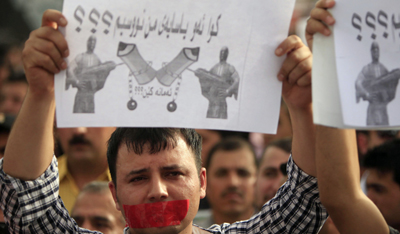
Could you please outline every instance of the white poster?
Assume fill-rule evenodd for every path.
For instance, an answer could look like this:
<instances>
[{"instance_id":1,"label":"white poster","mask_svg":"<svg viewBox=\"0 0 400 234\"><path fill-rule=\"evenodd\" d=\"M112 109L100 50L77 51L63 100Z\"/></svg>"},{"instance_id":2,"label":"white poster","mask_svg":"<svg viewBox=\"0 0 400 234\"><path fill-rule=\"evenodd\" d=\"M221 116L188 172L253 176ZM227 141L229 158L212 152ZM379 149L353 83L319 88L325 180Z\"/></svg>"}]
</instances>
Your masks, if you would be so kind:
<instances>
[{"instance_id":1,"label":"white poster","mask_svg":"<svg viewBox=\"0 0 400 234\"><path fill-rule=\"evenodd\" d=\"M337 0L336 5L331 11L336 20L334 27L334 39L339 92L344 124L348 126L374 128L385 128L391 126L400 126L400 96L399 92L400 66L400 1L392 0Z\"/></svg>"},{"instance_id":2,"label":"white poster","mask_svg":"<svg viewBox=\"0 0 400 234\"><path fill-rule=\"evenodd\" d=\"M294 4L294 0L276 1L271 0L247 1L236 0L204 1L174 0L123 1L97 0L64 0L63 13L68 20L68 26L62 30L68 42L70 54L67 60L68 69L56 76L55 81L57 108L57 126L62 127L93 126L179 127L223 129L271 133L276 132L280 106L281 84L276 77L284 57L278 58L273 54L276 48L286 38Z\"/></svg>"}]
</instances>

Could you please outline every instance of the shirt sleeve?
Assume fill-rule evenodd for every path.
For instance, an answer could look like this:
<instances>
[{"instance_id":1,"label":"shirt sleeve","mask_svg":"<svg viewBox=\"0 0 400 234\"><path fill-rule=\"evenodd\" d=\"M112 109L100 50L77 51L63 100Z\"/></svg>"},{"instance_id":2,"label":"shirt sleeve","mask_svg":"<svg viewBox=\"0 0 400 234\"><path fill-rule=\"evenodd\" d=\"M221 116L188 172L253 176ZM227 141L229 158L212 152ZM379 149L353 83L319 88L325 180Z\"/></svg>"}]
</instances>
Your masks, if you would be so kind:
<instances>
[{"instance_id":1,"label":"shirt sleeve","mask_svg":"<svg viewBox=\"0 0 400 234\"><path fill-rule=\"evenodd\" d=\"M48 168L40 177L32 181L23 181L12 177L4 173L3 168L3 159L0 160L0 179L1 183L0 206L3 211L10 233L98 233L79 228L75 221L70 217L61 199L58 195L59 186L57 160L54 156Z\"/></svg>"},{"instance_id":2,"label":"shirt sleeve","mask_svg":"<svg viewBox=\"0 0 400 234\"><path fill-rule=\"evenodd\" d=\"M398 231L393 228L389 226L390 232L389 234L399 234L399 231Z\"/></svg>"},{"instance_id":3,"label":"shirt sleeve","mask_svg":"<svg viewBox=\"0 0 400 234\"><path fill-rule=\"evenodd\" d=\"M300 234L309 233L318 233L321 227L328 217L326 210L322 205L319 198L319 193L316 178L308 175L298 167L290 156L287 166L288 170L288 180L278 191L275 197L265 204L260 212L248 220L235 223L231 225L227 224L211 226L208 230L214 233L296 233Z\"/></svg>"}]
</instances>

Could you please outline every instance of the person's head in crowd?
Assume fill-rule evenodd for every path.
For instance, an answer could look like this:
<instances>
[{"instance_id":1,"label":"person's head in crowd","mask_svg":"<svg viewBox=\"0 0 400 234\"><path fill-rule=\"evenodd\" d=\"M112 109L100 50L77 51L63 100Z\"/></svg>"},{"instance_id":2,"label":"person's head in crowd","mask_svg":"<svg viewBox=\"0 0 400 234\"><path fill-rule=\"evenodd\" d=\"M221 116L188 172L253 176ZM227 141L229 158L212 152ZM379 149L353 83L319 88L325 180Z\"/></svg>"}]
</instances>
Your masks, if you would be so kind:
<instances>
[{"instance_id":1,"label":"person's head in crowd","mask_svg":"<svg viewBox=\"0 0 400 234\"><path fill-rule=\"evenodd\" d=\"M266 147L263 154L258 163L259 167L257 174L256 192L255 205L259 209L268 201L274 197L278 190L285 180L285 174L282 172L281 167L285 167L290 155L292 142L291 138L285 138L271 142L267 147Z\"/></svg>"},{"instance_id":2,"label":"person's head in crowd","mask_svg":"<svg viewBox=\"0 0 400 234\"><path fill-rule=\"evenodd\" d=\"M0 112L8 114L17 115L21 107L26 94L28 89L28 84L26 78L24 74L18 75L13 75L3 82L1 89L0 96Z\"/></svg>"},{"instance_id":3,"label":"person's head in crowd","mask_svg":"<svg viewBox=\"0 0 400 234\"><path fill-rule=\"evenodd\" d=\"M116 128L110 127L88 128L84 127L80 127L76 128L57 128L56 132L63 151L68 157L68 162L72 164L82 162L91 162L95 163L101 161L106 163L107 141L115 129Z\"/></svg>"},{"instance_id":4,"label":"person's head in crowd","mask_svg":"<svg viewBox=\"0 0 400 234\"><path fill-rule=\"evenodd\" d=\"M4 155L5 149L10 132L15 119L15 116L11 115L3 114L5 113L0 113L0 157L1 159Z\"/></svg>"},{"instance_id":5,"label":"person's head in crowd","mask_svg":"<svg viewBox=\"0 0 400 234\"><path fill-rule=\"evenodd\" d=\"M250 218L254 213L254 191L256 180L257 165L255 153L249 142L239 137L232 137L224 139L213 147L210 151L206 165L207 173L207 199L210 204L214 221L219 224L226 222L231 223Z\"/></svg>"},{"instance_id":6,"label":"person's head in crowd","mask_svg":"<svg viewBox=\"0 0 400 234\"><path fill-rule=\"evenodd\" d=\"M367 185L367 195L375 204L379 209L388 224L394 228L400 230L400 139L394 139L383 144L368 151L364 158L363 165L369 172L366 183Z\"/></svg>"},{"instance_id":7,"label":"person's head in crowd","mask_svg":"<svg viewBox=\"0 0 400 234\"><path fill-rule=\"evenodd\" d=\"M72 210L71 215L75 220L79 226L88 229L88 230L99 231L105 234L122 234L125 227L125 220L121 213L115 208L115 204L107 182L101 181L96 181L88 184L82 189L78 196L75 204Z\"/></svg>"},{"instance_id":8,"label":"person's head in crowd","mask_svg":"<svg viewBox=\"0 0 400 234\"><path fill-rule=\"evenodd\" d=\"M212 148L212 147L223 139L229 137L234 136L238 136L242 137L246 139L248 138L248 133L243 132L227 131L221 130L201 129L196 129L196 131L202 138L202 150L201 154L203 166L205 167L205 166L209 152Z\"/></svg>"},{"instance_id":9,"label":"person's head in crowd","mask_svg":"<svg viewBox=\"0 0 400 234\"><path fill-rule=\"evenodd\" d=\"M357 143L360 159L362 159L365 154L366 154L368 150L372 149L375 147L380 145L389 140L400 137L400 131L396 130L358 130L357 133Z\"/></svg>"},{"instance_id":10,"label":"person's head in crowd","mask_svg":"<svg viewBox=\"0 0 400 234\"><path fill-rule=\"evenodd\" d=\"M179 225L162 227L156 227L145 229L146 233L178 233L190 229L193 220L198 210L200 198L205 198L206 182L206 173L201 164L201 136L192 129L178 129L166 128L162 129L154 128L117 128L110 138L107 154L112 181L109 185L113 195L114 200L118 209L125 213L125 218L128 219L124 205L138 205L146 203L152 204L162 202L188 200L188 212Z\"/></svg>"},{"instance_id":11,"label":"person's head in crowd","mask_svg":"<svg viewBox=\"0 0 400 234\"><path fill-rule=\"evenodd\" d=\"M283 100L282 99L281 104L278 126L276 134L264 134L264 146L270 145L269 144L269 143L275 140L287 137L291 137L292 135L292 126L288 108Z\"/></svg>"}]
</instances>

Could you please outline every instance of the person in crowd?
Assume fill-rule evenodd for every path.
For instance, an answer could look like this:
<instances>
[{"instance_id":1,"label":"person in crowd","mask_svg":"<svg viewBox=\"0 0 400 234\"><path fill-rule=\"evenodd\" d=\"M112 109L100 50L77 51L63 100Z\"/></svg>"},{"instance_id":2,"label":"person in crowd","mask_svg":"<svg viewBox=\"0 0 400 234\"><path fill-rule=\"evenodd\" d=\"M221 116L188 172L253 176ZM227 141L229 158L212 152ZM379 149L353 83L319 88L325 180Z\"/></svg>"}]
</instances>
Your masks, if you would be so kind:
<instances>
[{"instance_id":1,"label":"person in crowd","mask_svg":"<svg viewBox=\"0 0 400 234\"><path fill-rule=\"evenodd\" d=\"M255 190L255 205L259 211L265 203L273 198L277 192L279 188L283 183L282 182L286 181L286 175L284 175L281 169L282 164L286 165L291 152L292 138L284 138L272 142L266 147L258 164L257 180Z\"/></svg>"},{"instance_id":2,"label":"person in crowd","mask_svg":"<svg viewBox=\"0 0 400 234\"><path fill-rule=\"evenodd\" d=\"M124 233L245 233L317 233L328 215L319 200L314 154L315 143L311 102L311 64L312 56L309 49L295 36L290 36L280 44L275 52L277 56L287 55L277 78L283 82L282 93L292 118L293 136L292 156L288 162L288 180L277 195L275 201L270 203L251 219L231 224L214 225L206 230L192 225L194 216L197 212L200 198L205 197L206 185L206 171L201 166L201 137L192 129L118 128L111 136L107 153L112 181L109 185L117 209L124 213L128 225ZM54 74L67 68L63 59L69 55L67 42L61 33L54 28L66 26L67 21L59 11L49 10L44 13L41 27L33 32L27 42L23 53L24 65L29 84L28 93L11 133L4 157L0 162L0 170L1 190L0 203L11 232L70 232L93 233L79 228L70 216L58 196L58 171L56 159L53 155L53 129L55 105L54 94ZM51 47L41 48L42 42L50 42ZM50 55L53 62L45 62ZM298 199L299 195L305 199Z\"/></svg>"},{"instance_id":3,"label":"person in crowd","mask_svg":"<svg viewBox=\"0 0 400 234\"><path fill-rule=\"evenodd\" d=\"M77 128L56 128L56 134L64 154L58 157L59 178L60 182L60 189L59 193L66 207L70 212L80 191L87 183L93 181L110 181L111 177L108 170L107 158L106 154L107 150L107 141L111 135L115 128L111 127L92 128L81 127Z\"/></svg>"},{"instance_id":4,"label":"person in crowd","mask_svg":"<svg viewBox=\"0 0 400 234\"><path fill-rule=\"evenodd\" d=\"M15 116L2 113L0 113L0 157L1 159L4 155L5 150L9 135L13 124L15 120Z\"/></svg>"},{"instance_id":5,"label":"person in crowd","mask_svg":"<svg viewBox=\"0 0 400 234\"><path fill-rule=\"evenodd\" d=\"M122 234L126 224L123 215L115 207L113 198L108 186L108 182L102 181L94 181L84 186L78 196L71 213L71 216L80 227L90 230L99 231L105 234Z\"/></svg>"},{"instance_id":6,"label":"person in crowd","mask_svg":"<svg viewBox=\"0 0 400 234\"><path fill-rule=\"evenodd\" d=\"M256 175L257 169L255 153L250 143L242 138L235 137L225 139L218 143L211 149L206 166L207 174L207 199L211 207L209 216L202 220L194 222L200 226L208 227L215 223L217 224L228 223L233 223L237 221L248 219L255 214L255 209L253 205L254 199L254 190L256 179Z\"/></svg>"},{"instance_id":7,"label":"person in crowd","mask_svg":"<svg viewBox=\"0 0 400 234\"><path fill-rule=\"evenodd\" d=\"M1 87L0 94L0 112L13 115L17 115L21 107L26 94L28 89L28 84L26 78L24 74L18 75L13 75L4 81Z\"/></svg>"}]
</instances>

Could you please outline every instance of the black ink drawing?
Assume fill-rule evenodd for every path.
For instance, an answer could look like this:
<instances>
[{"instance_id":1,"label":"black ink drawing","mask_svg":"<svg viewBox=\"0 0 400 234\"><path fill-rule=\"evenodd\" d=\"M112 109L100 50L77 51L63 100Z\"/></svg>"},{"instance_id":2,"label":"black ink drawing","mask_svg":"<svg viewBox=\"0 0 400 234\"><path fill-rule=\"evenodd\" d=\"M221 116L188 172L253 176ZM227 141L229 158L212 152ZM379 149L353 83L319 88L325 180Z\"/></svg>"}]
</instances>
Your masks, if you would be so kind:
<instances>
[{"instance_id":1,"label":"black ink drawing","mask_svg":"<svg viewBox=\"0 0 400 234\"><path fill-rule=\"evenodd\" d=\"M209 104L206 117L209 118L215 118L226 119L228 118L227 111L227 105L226 98L234 96L237 101L239 82L240 78L234 66L230 65L227 61L229 50L227 47L223 47L220 52L220 62L218 63L208 71L205 69L200 68L194 71L199 80L201 87L202 95L209 100Z\"/></svg>"},{"instance_id":2,"label":"black ink drawing","mask_svg":"<svg viewBox=\"0 0 400 234\"><path fill-rule=\"evenodd\" d=\"M94 97L95 93L103 88L107 78L111 71L115 69L117 65L112 61L102 63L94 51L97 42L96 37L93 35L87 39L87 51L77 56L71 63L67 71L66 80L66 91L71 86L77 89L73 110L73 113L95 113L95 108Z\"/></svg>"},{"instance_id":3,"label":"black ink drawing","mask_svg":"<svg viewBox=\"0 0 400 234\"><path fill-rule=\"evenodd\" d=\"M368 101L369 103L367 111L367 125L389 125L389 119L387 111L387 106L395 97L397 87L400 76L400 69L396 69L390 72L387 69L384 65L379 62L379 46L377 42L373 42L371 46L371 50L372 62L365 66L359 74L355 83L356 93L356 100L357 104L361 99Z\"/></svg>"},{"instance_id":4,"label":"black ink drawing","mask_svg":"<svg viewBox=\"0 0 400 234\"><path fill-rule=\"evenodd\" d=\"M167 107L168 111L173 112L176 110L177 106L175 102L178 94L182 78L181 75L189 66L198 60L200 49L199 47L193 48L183 48L179 54L169 63L164 63L162 68L156 71L156 70L152 68L152 63L145 61L139 52L135 44L128 44L120 41L117 54L126 65L127 65L131 72L130 76L134 76L139 85L144 85L150 82L155 78L164 86L169 87L178 79L177 85L176 85L172 101L168 103ZM135 110L137 106L137 102L133 99L133 83L131 78L129 81L129 87L130 99L128 102L127 106L129 110ZM162 91L153 93L158 96L171 96L169 95L161 95ZM152 88L151 91L146 94L147 97L153 95Z\"/></svg>"}]
</instances>

